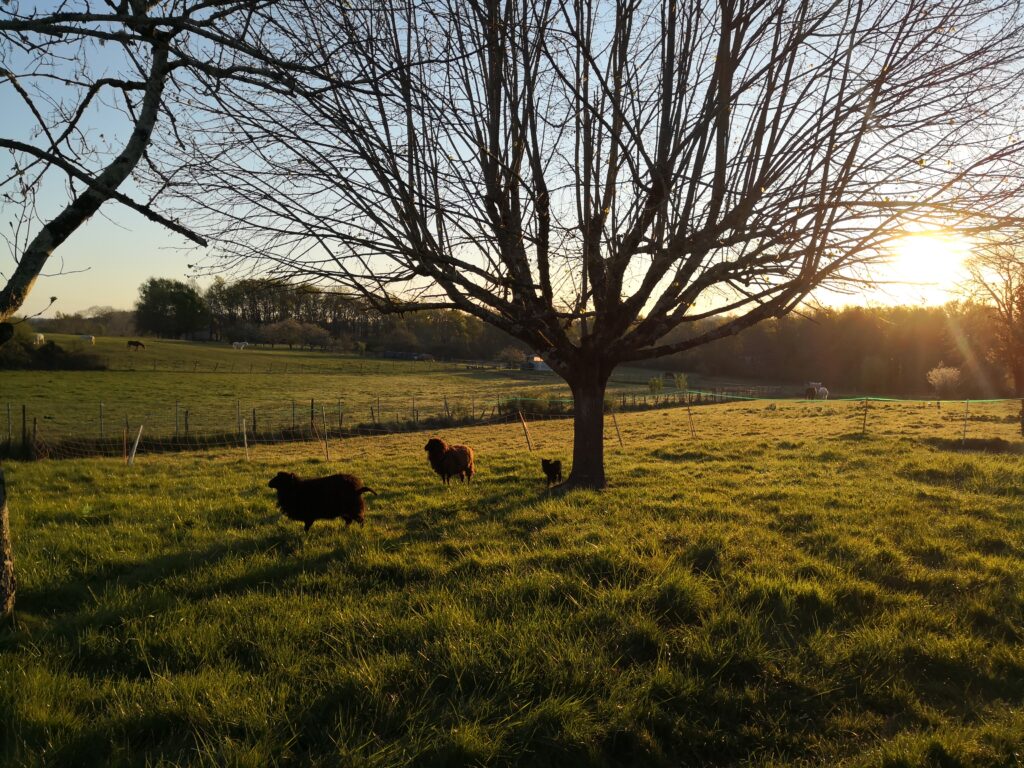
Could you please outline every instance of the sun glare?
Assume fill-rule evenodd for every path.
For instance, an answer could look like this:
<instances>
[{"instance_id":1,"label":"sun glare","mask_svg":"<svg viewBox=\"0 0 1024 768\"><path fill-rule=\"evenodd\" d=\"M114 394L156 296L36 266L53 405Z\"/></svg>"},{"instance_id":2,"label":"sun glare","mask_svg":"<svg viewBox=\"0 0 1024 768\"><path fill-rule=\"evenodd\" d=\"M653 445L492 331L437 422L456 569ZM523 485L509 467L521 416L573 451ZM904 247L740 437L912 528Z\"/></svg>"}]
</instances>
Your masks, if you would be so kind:
<instances>
[{"instance_id":1,"label":"sun glare","mask_svg":"<svg viewBox=\"0 0 1024 768\"><path fill-rule=\"evenodd\" d=\"M971 243L961 236L940 232L920 232L906 235L895 240L891 247L891 258L879 271L877 277L883 284L883 291L896 300L909 303L942 303L951 299L958 282L962 280L964 260L971 252Z\"/></svg>"}]
</instances>

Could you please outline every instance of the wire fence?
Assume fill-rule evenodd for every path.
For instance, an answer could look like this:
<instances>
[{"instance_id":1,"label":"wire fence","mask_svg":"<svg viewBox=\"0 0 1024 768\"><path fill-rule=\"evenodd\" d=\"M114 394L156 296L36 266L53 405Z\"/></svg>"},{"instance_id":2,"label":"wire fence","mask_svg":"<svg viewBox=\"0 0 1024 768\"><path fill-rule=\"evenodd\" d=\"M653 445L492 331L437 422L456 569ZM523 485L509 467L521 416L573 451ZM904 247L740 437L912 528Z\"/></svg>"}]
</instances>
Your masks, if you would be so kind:
<instances>
[{"instance_id":1,"label":"wire fence","mask_svg":"<svg viewBox=\"0 0 1024 768\"><path fill-rule=\"evenodd\" d=\"M188 409L176 407L173 413L149 413L138 419L123 418L105 422L101 412L94 430L62 430L31 415L25 406L6 405L6 433L0 433L0 456L29 459L56 459L110 457L131 461L135 455L232 449L251 453L266 446L309 443L312 452L330 459L332 446L347 439L419 431L436 431L459 427L520 424L526 446L531 450L530 422L571 418L574 404L571 398L512 397L478 403L475 399L444 401L429 413L414 405L409 413L389 415L372 405L367 419L359 420L344 411L340 403L311 400L307 403L243 408L240 400L234 400L232 419L198 419ZM608 419L606 438L624 445L616 414L664 409L686 409L685 434L696 439L702 427L719 431L722 425L694 413L709 415L724 404L742 404L746 408L721 412L724 417L771 425L772 419L814 416L820 421L831 419L841 430L836 435L907 434L984 449L1024 451L1024 400L1002 399L945 401L868 397L841 397L826 401L797 398L767 398L738 391L692 389L666 393L612 393L604 401Z\"/></svg>"}]
</instances>

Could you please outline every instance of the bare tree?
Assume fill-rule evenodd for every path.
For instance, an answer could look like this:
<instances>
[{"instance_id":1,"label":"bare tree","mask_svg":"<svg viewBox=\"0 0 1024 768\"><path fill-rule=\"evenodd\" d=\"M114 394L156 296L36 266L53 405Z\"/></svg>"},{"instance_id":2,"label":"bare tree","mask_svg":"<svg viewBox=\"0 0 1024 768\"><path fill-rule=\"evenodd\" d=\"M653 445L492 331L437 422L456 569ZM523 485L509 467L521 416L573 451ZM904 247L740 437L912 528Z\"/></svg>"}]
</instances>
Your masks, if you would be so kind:
<instances>
[{"instance_id":1,"label":"bare tree","mask_svg":"<svg viewBox=\"0 0 1024 768\"><path fill-rule=\"evenodd\" d=\"M783 0L388 0L365 7L311 0L289 6L295 15L277 44L328 64L332 79L363 78L367 89L267 95L242 87L219 90L193 117L202 137L178 153L198 185L178 190L191 207L199 197L213 204L202 224L219 229L224 266L258 263L281 276L341 284L387 312L451 306L473 314L531 345L568 382L576 401L572 485L603 487L603 402L607 379L616 365L691 349L791 310L820 284L859 286L870 277L864 270L909 223L984 232L1014 220L1021 190L1019 114L1024 33L1019 3L1008 0L912 0L787 2ZM227 140L209 145L210 124L220 124ZM696 329L679 341L664 340L679 325Z\"/></svg>"},{"instance_id":2,"label":"bare tree","mask_svg":"<svg viewBox=\"0 0 1024 768\"><path fill-rule=\"evenodd\" d=\"M10 225L2 230L14 264L11 272L0 272L0 345L13 337L12 315L18 311L55 251L107 201L114 200L203 246L205 238L158 210L161 193L173 182L172 171L162 169L150 150L162 116L172 139L175 117L169 110L168 92L176 94L175 107L214 91L229 78L267 90L291 88L295 75L304 76L304 82L316 81L315 71L324 70L316 60L296 61L286 53L271 63L264 40L277 36L276 0L108 0L99 4L83 0L38 4L16 0L0 5L0 92L6 108L0 147L9 153L9 162L0 169L0 198ZM0 472L0 614L13 611L15 582L3 476ZM137 199L122 189L144 161L151 177L159 180L147 199ZM63 201L53 211L39 198L63 194ZM124 132L120 145L114 134Z\"/></svg>"},{"instance_id":3,"label":"bare tree","mask_svg":"<svg viewBox=\"0 0 1024 768\"><path fill-rule=\"evenodd\" d=\"M76 0L61 3L5 2L0 10L0 92L11 111L6 117L0 147L9 152L7 166L0 168L0 193L11 224L3 230L14 266L0 284L0 344L12 335L8 320L20 307L55 251L107 201L113 200L202 246L205 238L159 210L159 197L172 180L150 151L153 138L161 123L173 140L175 115L168 112L167 91L174 91L180 107L231 78L267 89L286 88L294 74L314 72L317 61L296 62L286 53L271 67L263 40L276 36L275 0L109 0L100 4ZM147 198L134 197L123 189L143 162L160 181ZM55 209L39 200L64 195Z\"/></svg>"},{"instance_id":4,"label":"bare tree","mask_svg":"<svg viewBox=\"0 0 1024 768\"><path fill-rule=\"evenodd\" d=\"M997 341L996 354L1012 377L1015 396L1024 397L1024 251L1019 243L1008 236L998 236L993 238L986 238L973 249L972 256L965 262L967 278L963 287L968 298L991 306L997 328Z\"/></svg>"}]
</instances>

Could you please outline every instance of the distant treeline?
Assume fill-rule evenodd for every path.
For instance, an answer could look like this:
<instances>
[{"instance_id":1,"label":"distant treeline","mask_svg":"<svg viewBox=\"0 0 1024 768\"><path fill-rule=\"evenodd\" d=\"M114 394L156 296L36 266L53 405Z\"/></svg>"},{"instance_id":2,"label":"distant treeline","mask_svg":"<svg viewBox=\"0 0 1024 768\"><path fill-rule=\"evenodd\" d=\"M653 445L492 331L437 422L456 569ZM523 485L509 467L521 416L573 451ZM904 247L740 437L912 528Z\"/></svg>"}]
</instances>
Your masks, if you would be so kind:
<instances>
[{"instance_id":1,"label":"distant treeline","mask_svg":"<svg viewBox=\"0 0 1024 768\"><path fill-rule=\"evenodd\" d=\"M470 359L494 359L509 348L528 352L524 344L473 317L454 310L427 311L400 315L381 313L359 298L274 279L246 279L233 282L217 279L203 292L192 283L153 277L142 284L134 312L101 307L70 315L58 313L54 319L34 320L33 327L41 332L86 333L97 335L150 335L159 337L195 339L345 351L430 353L436 357Z\"/></svg>"},{"instance_id":2,"label":"distant treeline","mask_svg":"<svg viewBox=\"0 0 1024 768\"><path fill-rule=\"evenodd\" d=\"M645 367L691 372L708 376L740 377L794 384L819 380L835 393L930 395L927 373L941 364L961 369L963 396L981 397L1008 394L1007 370L999 359L999 332L990 308L973 303L951 303L941 307L883 307L809 310L764 322L737 335L683 353L646 362ZM143 283L134 313L103 308L33 323L41 331L111 335L148 334L158 336L366 352L418 352L446 358L514 360L531 351L521 342L469 315L451 309L395 315L381 313L358 298L272 279L217 280L203 292L190 283L154 278ZM679 328L668 336L669 341L698 333L715 324L714 319Z\"/></svg>"},{"instance_id":3,"label":"distant treeline","mask_svg":"<svg viewBox=\"0 0 1024 768\"><path fill-rule=\"evenodd\" d=\"M888 307L824 309L768 320L737 335L682 353L646 363L650 367L691 372L712 376L743 377L794 383L821 381L834 393L909 395L930 395L927 373L941 363L961 369L963 385L960 394L971 398L1010 394L1008 372L998 357L998 328L988 307L970 303L951 303L941 307ZM668 336L670 340L684 338L716 324L711 322L678 329Z\"/></svg>"}]
</instances>

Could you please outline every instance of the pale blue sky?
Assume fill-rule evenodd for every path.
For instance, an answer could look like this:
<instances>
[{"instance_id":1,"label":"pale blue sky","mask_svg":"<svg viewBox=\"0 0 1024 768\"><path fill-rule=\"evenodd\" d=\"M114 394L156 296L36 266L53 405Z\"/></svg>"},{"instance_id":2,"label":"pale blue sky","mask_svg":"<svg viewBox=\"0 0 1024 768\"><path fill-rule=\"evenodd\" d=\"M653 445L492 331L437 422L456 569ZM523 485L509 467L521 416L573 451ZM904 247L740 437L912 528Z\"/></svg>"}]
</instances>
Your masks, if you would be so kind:
<instances>
[{"instance_id":1,"label":"pale blue sky","mask_svg":"<svg viewBox=\"0 0 1024 768\"><path fill-rule=\"evenodd\" d=\"M123 309L131 309L137 297L139 285L150 277L185 279L188 275L188 265L203 257L205 249L196 249L181 236L170 233L121 205L109 202L99 214L73 235L56 254L46 275L40 278L24 308L24 314L34 314L45 308L51 296L58 296L58 302L43 316L52 316L58 311L69 313L95 306L110 306ZM878 289L860 297L821 295L821 301L838 304L898 304L943 303L948 297L946 290L956 278L956 256L936 253L934 258L943 265L940 269L925 270L935 275L935 285L892 285ZM921 260L928 257L928 247L918 244L905 259L886 271L885 279L910 281L921 278ZM4 269L11 267L8 256Z\"/></svg>"},{"instance_id":2,"label":"pale blue sky","mask_svg":"<svg viewBox=\"0 0 1024 768\"><path fill-rule=\"evenodd\" d=\"M137 298L139 285L150 276L185 279L188 264L194 255L182 250L185 240L181 236L170 233L123 206L108 204L102 211L78 231L57 251L45 276L38 280L24 308L24 314L35 314L47 306L50 296L58 296L58 302L43 316L52 316L58 311L69 313L95 306L111 306L124 309L131 308ZM54 274L62 271L71 274Z\"/></svg>"},{"instance_id":3,"label":"pale blue sky","mask_svg":"<svg viewBox=\"0 0 1024 768\"><path fill-rule=\"evenodd\" d=\"M100 305L129 310L134 304L140 284L150 277L185 279L188 275L188 265L211 255L206 249L197 249L182 236L171 233L120 204L109 201L93 219L75 233L56 253L44 276L38 280L21 314L35 315L45 309L52 295L59 299L43 316L52 316L57 312L72 313ZM818 300L833 304L898 304L941 303L949 298L946 291L955 281L956 268L963 253L944 253L941 243L925 241L904 252L891 269L877 272L879 279L908 281L921 279L921 275L932 275L933 285L893 285L859 296L822 294ZM6 135L27 139L30 122L28 113L9 88L0 87L0 114L4 115L2 131ZM97 114L91 124L95 135L102 132L118 150L127 136L126 125L117 113L108 110L101 116ZM52 216L68 201L66 192L59 181L48 186L41 202L44 213ZM0 253L0 279L14 267L10 253ZM4 228L16 212L0 209ZM141 199L145 197L126 186L122 191Z\"/></svg>"}]
</instances>

